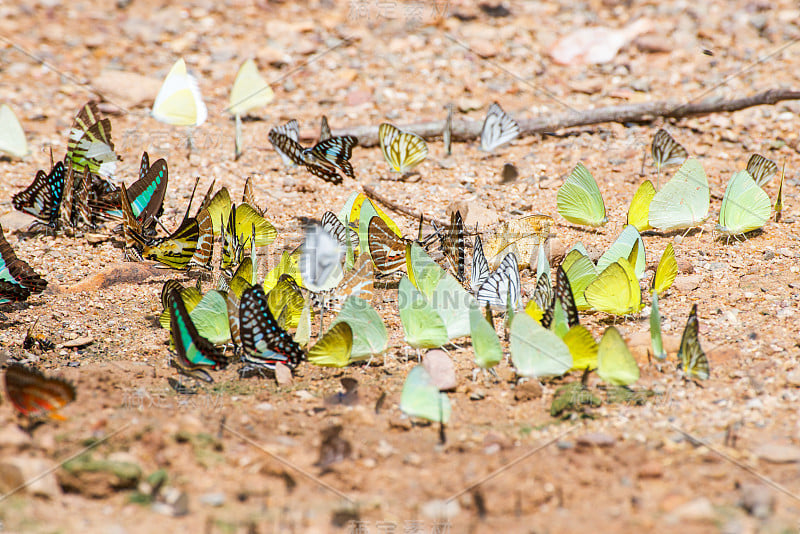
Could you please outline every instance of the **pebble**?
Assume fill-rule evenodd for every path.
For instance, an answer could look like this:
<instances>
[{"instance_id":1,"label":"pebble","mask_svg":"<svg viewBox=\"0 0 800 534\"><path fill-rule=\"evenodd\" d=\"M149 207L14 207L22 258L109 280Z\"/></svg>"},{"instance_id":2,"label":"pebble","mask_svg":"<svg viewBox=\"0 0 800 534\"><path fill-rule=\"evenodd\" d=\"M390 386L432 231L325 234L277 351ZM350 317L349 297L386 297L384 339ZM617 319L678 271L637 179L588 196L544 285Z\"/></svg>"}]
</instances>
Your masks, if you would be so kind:
<instances>
[{"instance_id":1,"label":"pebble","mask_svg":"<svg viewBox=\"0 0 800 534\"><path fill-rule=\"evenodd\" d=\"M452 520L460 513L461 509L457 500L454 499L450 500L432 500L423 504L421 508L422 515L432 520L440 521L445 520Z\"/></svg>"},{"instance_id":2,"label":"pebble","mask_svg":"<svg viewBox=\"0 0 800 534\"><path fill-rule=\"evenodd\" d=\"M58 498L62 493L55 474L59 467L50 460L42 458L36 458L25 456L4 457L0 462L0 495L15 490L30 480L29 484L17 491L52 498Z\"/></svg>"},{"instance_id":3,"label":"pebble","mask_svg":"<svg viewBox=\"0 0 800 534\"><path fill-rule=\"evenodd\" d=\"M759 519L765 519L771 516L775 506L775 497L770 488L763 484L749 483L743 483L740 488L740 498L739 505L749 514Z\"/></svg>"},{"instance_id":4,"label":"pebble","mask_svg":"<svg viewBox=\"0 0 800 534\"><path fill-rule=\"evenodd\" d=\"M600 432L591 432L578 437L576 441L578 446L587 446L610 447L616 444L616 438L608 434Z\"/></svg>"},{"instance_id":5,"label":"pebble","mask_svg":"<svg viewBox=\"0 0 800 534\"><path fill-rule=\"evenodd\" d=\"M163 500L160 502L153 503L152 507L153 511L169 516L176 517L182 516L188 514L188 494L173 487L169 487L162 490L161 495Z\"/></svg>"},{"instance_id":6,"label":"pebble","mask_svg":"<svg viewBox=\"0 0 800 534\"><path fill-rule=\"evenodd\" d=\"M285 365L278 361L275 366L275 378L278 385L285 386L289 386L293 383L293 379L291 370Z\"/></svg>"},{"instance_id":7,"label":"pebble","mask_svg":"<svg viewBox=\"0 0 800 534\"><path fill-rule=\"evenodd\" d=\"M79 337L65 342L61 345L64 348L78 348L86 346L94 342L94 339L91 335Z\"/></svg>"},{"instance_id":8,"label":"pebble","mask_svg":"<svg viewBox=\"0 0 800 534\"><path fill-rule=\"evenodd\" d=\"M673 287L678 291L683 293L687 293L692 291L698 288L702 281L702 275L696 274L692 275L682 276L676 277Z\"/></svg>"},{"instance_id":9,"label":"pebble","mask_svg":"<svg viewBox=\"0 0 800 534\"><path fill-rule=\"evenodd\" d=\"M758 446L754 451L754 454L763 460L773 463L792 463L800 461L800 447L792 445L779 443L769 443Z\"/></svg>"},{"instance_id":10,"label":"pebble","mask_svg":"<svg viewBox=\"0 0 800 534\"><path fill-rule=\"evenodd\" d=\"M200 497L200 502L207 505L215 507L220 507L224 505L225 501L225 494L222 492L213 492L211 493L206 493Z\"/></svg>"},{"instance_id":11,"label":"pebble","mask_svg":"<svg viewBox=\"0 0 800 534\"><path fill-rule=\"evenodd\" d=\"M670 515L670 519L677 522L686 521L711 522L716 518L712 504L708 498L700 497L677 507Z\"/></svg>"},{"instance_id":12,"label":"pebble","mask_svg":"<svg viewBox=\"0 0 800 534\"><path fill-rule=\"evenodd\" d=\"M542 388L539 382L535 380L529 380L521 384L517 385L514 391L514 397L516 401L523 402L538 399L542 397Z\"/></svg>"},{"instance_id":13,"label":"pebble","mask_svg":"<svg viewBox=\"0 0 800 534\"><path fill-rule=\"evenodd\" d=\"M408 417L404 416L394 416L389 421L389 427L394 428L405 430L410 430L412 427L412 422Z\"/></svg>"},{"instance_id":14,"label":"pebble","mask_svg":"<svg viewBox=\"0 0 800 534\"><path fill-rule=\"evenodd\" d=\"M647 462L640 467L637 473L638 478L643 479L650 479L661 478L663 475L663 467L659 462L651 461Z\"/></svg>"},{"instance_id":15,"label":"pebble","mask_svg":"<svg viewBox=\"0 0 800 534\"><path fill-rule=\"evenodd\" d=\"M793 387L800 387L800 370L796 370L789 373L786 377L785 382L786 386Z\"/></svg>"},{"instance_id":16,"label":"pebble","mask_svg":"<svg viewBox=\"0 0 800 534\"><path fill-rule=\"evenodd\" d=\"M430 375L433 383L439 387L440 391L454 390L457 386L457 379L454 366L450 357L443 351L439 349L434 349L427 352L424 357L422 363L424 367Z\"/></svg>"}]
</instances>

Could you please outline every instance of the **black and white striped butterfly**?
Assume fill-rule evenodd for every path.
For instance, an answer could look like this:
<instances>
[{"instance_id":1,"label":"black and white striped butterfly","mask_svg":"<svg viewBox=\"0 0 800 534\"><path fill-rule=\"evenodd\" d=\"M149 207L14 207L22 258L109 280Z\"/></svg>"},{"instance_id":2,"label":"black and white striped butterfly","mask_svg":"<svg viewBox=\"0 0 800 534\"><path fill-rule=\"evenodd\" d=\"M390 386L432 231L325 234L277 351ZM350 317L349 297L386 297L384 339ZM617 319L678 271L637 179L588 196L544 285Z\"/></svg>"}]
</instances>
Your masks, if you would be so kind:
<instances>
[{"instance_id":1,"label":"black and white striped butterfly","mask_svg":"<svg viewBox=\"0 0 800 534\"><path fill-rule=\"evenodd\" d=\"M326 211L321 218L320 223L327 232L334 236L345 250L349 247L354 250L358 250L359 242L358 232L352 228L349 229L349 245L348 242L348 231L345 226L334 213L330 211Z\"/></svg>"},{"instance_id":2,"label":"black and white striped butterfly","mask_svg":"<svg viewBox=\"0 0 800 534\"><path fill-rule=\"evenodd\" d=\"M240 370L240 374L247 374L250 370L260 368L274 369L276 363L280 362L291 368L295 367L305 358L305 354L298 344L294 341L289 333L280 327L271 312L268 305L268 299L261 285L257 284L243 291L241 298L239 312L240 335L243 351L242 358L249 365Z\"/></svg>"},{"instance_id":3,"label":"black and white striped butterfly","mask_svg":"<svg viewBox=\"0 0 800 534\"><path fill-rule=\"evenodd\" d=\"M294 162L299 165L303 165L313 174L327 181L337 184L342 183L342 177L337 173L340 171L350 178L354 178L353 168L349 161L352 154L352 149L358 142L356 137L352 136L332 137L318 143L312 148L304 148L296 140L273 129L269 133L268 137L271 143L281 152L287 155Z\"/></svg>"},{"instance_id":4,"label":"black and white striped butterfly","mask_svg":"<svg viewBox=\"0 0 800 534\"><path fill-rule=\"evenodd\" d=\"M681 164L688 158L688 154L685 148L680 144L664 129L659 129L654 136L651 147L651 154L659 176L660 178L660 169L666 166L676 164ZM658 177L656 187L658 190Z\"/></svg>"},{"instance_id":5,"label":"black and white striped butterfly","mask_svg":"<svg viewBox=\"0 0 800 534\"><path fill-rule=\"evenodd\" d=\"M709 369L709 363L707 357L702 349L698 338L699 324L697 317L697 305L694 304L689 315L685 328L682 335L680 347L678 354L679 363L678 368L683 370L684 374L689 378L695 378L703 380L708 379L710 374Z\"/></svg>"},{"instance_id":6,"label":"black and white striped butterfly","mask_svg":"<svg viewBox=\"0 0 800 534\"><path fill-rule=\"evenodd\" d=\"M285 124L274 127L270 132L274 131L275 132L283 135L296 142L299 142L299 122L295 119L291 119ZM268 137L276 151L280 156L285 166L293 166L297 164L293 159L282 147L275 143L270 135Z\"/></svg>"},{"instance_id":7,"label":"black and white striped butterfly","mask_svg":"<svg viewBox=\"0 0 800 534\"><path fill-rule=\"evenodd\" d=\"M492 151L510 142L518 136L520 132L520 128L516 121L503 111L497 102L493 102L490 106L481 131L481 150L488 152Z\"/></svg>"},{"instance_id":8,"label":"black and white striped butterfly","mask_svg":"<svg viewBox=\"0 0 800 534\"><path fill-rule=\"evenodd\" d=\"M555 303L558 302L565 314L569 328L579 324L579 317L570 283L565 270L559 265L556 276L556 285L554 293L550 288L550 299L545 308L541 306L544 304L545 299L541 298L542 302L536 300L537 304L545 311L541 323L545 328L550 328L555 314ZM534 293L534 299L539 289L539 283ZM547 278L547 285L550 285L549 279L546 275L540 278Z\"/></svg>"},{"instance_id":9,"label":"black and white striped butterfly","mask_svg":"<svg viewBox=\"0 0 800 534\"><path fill-rule=\"evenodd\" d=\"M758 154L752 154L749 159L746 168L747 171L759 187L765 186L777 172L778 168L776 163Z\"/></svg>"},{"instance_id":10,"label":"black and white striped butterfly","mask_svg":"<svg viewBox=\"0 0 800 534\"><path fill-rule=\"evenodd\" d=\"M491 273L481 285L477 291L476 298L480 304L503 309L513 308L518 309L521 297L521 284L516 255L512 252L505 256L497 270Z\"/></svg>"},{"instance_id":11,"label":"black and white striped butterfly","mask_svg":"<svg viewBox=\"0 0 800 534\"><path fill-rule=\"evenodd\" d=\"M437 233L439 237L439 244L453 274L458 281L462 283L465 281L465 248L464 225L460 212L457 210L451 213L450 225L442 231L436 228Z\"/></svg>"},{"instance_id":12,"label":"black and white striped butterfly","mask_svg":"<svg viewBox=\"0 0 800 534\"><path fill-rule=\"evenodd\" d=\"M471 272L470 287L475 294L491 273L489 266L483 251L481 239L479 235L476 235L473 248L472 265Z\"/></svg>"}]
</instances>

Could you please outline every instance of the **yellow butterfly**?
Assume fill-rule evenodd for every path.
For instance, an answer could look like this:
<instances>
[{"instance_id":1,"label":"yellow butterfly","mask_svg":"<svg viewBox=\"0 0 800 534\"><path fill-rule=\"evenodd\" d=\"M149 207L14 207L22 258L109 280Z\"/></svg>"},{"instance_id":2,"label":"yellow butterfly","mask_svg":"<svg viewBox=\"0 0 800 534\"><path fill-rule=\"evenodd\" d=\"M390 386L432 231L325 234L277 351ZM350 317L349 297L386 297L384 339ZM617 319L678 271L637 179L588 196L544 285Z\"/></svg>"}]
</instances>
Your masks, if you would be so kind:
<instances>
[{"instance_id":1,"label":"yellow butterfly","mask_svg":"<svg viewBox=\"0 0 800 534\"><path fill-rule=\"evenodd\" d=\"M677 274L677 262L675 258L674 247L670 241L664 251L659 262L653 282L653 289L657 292L659 296L663 295L671 286L675 279Z\"/></svg>"},{"instance_id":2,"label":"yellow butterfly","mask_svg":"<svg viewBox=\"0 0 800 534\"><path fill-rule=\"evenodd\" d=\"M645 180L637 190L631 202L627 217L627 224L633 225L640 233L652 229L649 223L649 207L652 200L656 193L655 188L650 180Z\"/></svg>"},{"instance_id":3,"label":"yellow butterfly","mask_svg":"<svg viewBox=\"0 0 800 534\"><path fill-rule=\"evenodd\" d=\"M406 173L412 170L427 157L428 149L424 139L415 134L403 131L389 123L382 123L379 127L378 133L380 146L385 159L394 172Z\"/></svg>"},{"instance_id":4,"label":"yellow butterfly","mask_svg":"<svg viewBox=\"0 0 800 534\"><path fill-rule=\"evenodd\" d=\"M587 288L584 293L587 303L595 310L618 315L624 315L638 312L642 307L640 287L633 268L628 260L624 258L620 258L608 266Z\"/></svg>"},{"instance_id":5,"label":"yellow butterfly","mask_svg":"<svg viewBox=\"0 0 800 534\"><path fill-rule=\"evenodd\" d=\"M353 334L350 325L346 322L339 322L326 332L324 336L312 347L308 350L308 361L316 365L331 367L345 367L349 363L352 350L353 340Z\"/></svg>"}]
</instances>

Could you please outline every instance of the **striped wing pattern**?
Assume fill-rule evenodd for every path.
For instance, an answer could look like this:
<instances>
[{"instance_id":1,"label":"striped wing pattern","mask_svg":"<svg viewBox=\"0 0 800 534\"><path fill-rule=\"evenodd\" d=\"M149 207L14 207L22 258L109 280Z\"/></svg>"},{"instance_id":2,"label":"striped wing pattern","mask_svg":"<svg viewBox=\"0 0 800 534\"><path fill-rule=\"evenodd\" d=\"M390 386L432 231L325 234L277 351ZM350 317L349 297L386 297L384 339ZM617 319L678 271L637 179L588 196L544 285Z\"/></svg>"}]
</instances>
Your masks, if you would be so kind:
<instances>
[{"instance_id":1,"label":"striped wing pattern","mask_svg":"<svg viewBox=\"0 0 800 534\"><path fill-rule=\"evenodd\" d=\"M465 281L465 241L463 220L459 211L455 211L451 213L450 224L441 238L441 247L453 273L457 280L462 283Z\"/></svg>"},{"instance_id":2,"label":"striped wing pattern","mask_svg":"<svg viewBox=\"0 0 800 534\"><path fill-rule=\"evenodd\" d=\"M521 284L516 255L514 253L510 253L505 256L498 269L490 274L480 287L477 293L476 298L481 305L487 304L491 306L505 309L509 307L509 297L510 299L510 306L516 309L521 297Z\"/></svg>"},{"instance_id":3,"label":"striped wing pattern","mask_svg":"<svg viewBox=\"0 0 800 534\"><path fill-rule=\"evenodd\" d=\"M292 141L303 151L298 142L299 138L299 125L297 119L292 119L286 123L273 128L269 133L268 137L273 146L280 156L285 166L300 165L305 164L301 157L298 161L298 155L297 151L291 152L292 149L289 143L285 141L278 141L280 135L285 137ZM277 134L273 137L273 131Z\"/></svg>"},{"instance_id":4,"label":"striped wing pattern","mask_svg":"<svg viewBox=\"0 0 800 534\"><path fill-rule=\"evenodd\" d=\"M488 152L492 151L510 142L514 139L519 136L520 130L518 123L502 110L497 102L493 102L490 106L481 131L481 149Z\"/></svg>"},{"instance_id":5,"label":"striped wing pattern","mask_svg":"<svg viewBox=\"0 0 800 534\"><path fill-rule=\"evenodd\" d=\"M373 216L369 223L368 230L368 243L370 254L375 266L381 275L388 275L404 267L406 262L406 253L410 248L412 241L398 236L397 236L379 216Z\"/></svg>"},{"instance_id":6,"label":"striped wing pattern","mask_svg":"<svg viewBox=\"0 0 800 534\"><path fill-rule=\"evenodd\" d=\"M708 359L701 347L698 339L699 323L697 316L697 306L694 304L689 315L681 340L680 348L678 354L679 366L689 378L708 379L710 375Z\"/></svg>"},{"instance_id":7,"label":"striped wing pattern","mask_svg":"<svg viewBox=\"0 0 800 534\"><path fill-rule=\"evenodd\" d=\"M484 283L491 273L488 263L484 254L481 240L479 235L476 235L473 248L471 276L471 281L470 286L474 294L477 293L482 284Z\"/></svg>"},{"instance_id":8,"label":"striped wing pattern","mask_svg":"<svg viewBox=\"0 0 800 534\"><path fill-rule=\"evenodd\" d=\"M25 301L30 295L40 293L47 287L47 282L31 268L29 264L18 258L4 236L2 227L0 227L0 304L13 301Z\"/></svg>"},{"instance_id":9,"label":"striped wing pattern","mask_svg":"<svg viewBox=\"0 0 800 534\"><path fill-rule=\"evenodd\" d=\"M651 153L656 166L658 168L674 164L679 164L688 158L688 154L685 148L680 144L664 129L659 129L652 140Z\"/></svg>"},{"instance_id":10,"label":"striped wing pattern","mask_svg":"<svg viewBox=\"0 0 800 534\"><path fill-rule=\"evenodd\" d=\"M415 134L403 131L389 123L382 123L379 127L379 142L384 158L394 172L405 173L410 171L425 159L428 153L427 143L421 137Z\"/></svg>"},{"instance_id":11,"label":"striped wing pattern","mask_svg":"<svg viewBox=\"0 0 800 534\"><path fill-rule=\"evenodd\" d=\"M51 418L64 420L63 416L52 413L77 398L74 386L68 381L55 377L47 377L37 369L19 364L11 364L5 372L5 386L8 398L17 410L24 415L30 417L35 417L50 413Z\"/></svg>"},{"instance_id":12,"label":"striped wing pattern","mask_svg":"<svg viewBox=\"0 0 800 534\"><path fill-rule=\"evenodd\" d=\"M343 248L347 248L347 230L344 225L332 211L326 211L321 218L320 223L325 230L336 238ZM358 233L352 229L349 230L350 247L354 250L358 250L359 244L359 240Z\"/></svg>"},{"instance_id":13,"label":"striped wing pattern","mask_svg":"<svg viewBox=\"0 0 800 534\"><path fill-rule=\"evenodd\" d=\"M773 176L777 174L777 165L775 162L764 157L759 154L754 154L750 156L747 164L746 169L759 187L766 185Z\"/></svg>"},{"instance_id":14,"label":"striped wing pattern","mask_svg":"<svg viewBox=\"0 0 800 534\"><path fill-rule=\"evenodd\" d=\"M245 290L242 295L239 309L240 331L244 361L254 366L274 369L276 363L280 362L291 368L296 367L306 356L300 347L292 338L290 334L280 327L269 309L267 296L260 285L255 285Z\"/></svg>"}]
</instances>

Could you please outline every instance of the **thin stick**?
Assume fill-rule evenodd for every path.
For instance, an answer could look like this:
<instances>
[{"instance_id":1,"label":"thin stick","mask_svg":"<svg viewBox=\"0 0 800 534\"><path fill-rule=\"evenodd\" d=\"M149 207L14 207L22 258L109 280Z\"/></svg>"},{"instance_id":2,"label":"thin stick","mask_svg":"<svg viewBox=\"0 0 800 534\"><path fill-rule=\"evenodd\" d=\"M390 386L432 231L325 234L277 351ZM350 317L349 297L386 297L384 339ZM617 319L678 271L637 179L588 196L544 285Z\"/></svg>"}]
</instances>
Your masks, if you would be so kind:
<instances>
[{"instance_id":1,"label":"thin stick","mask_svg":"<svg viewBox=\"0 0 800 534\"><path fill-rule=\"evenodd\" d=\"M770 105L787 100L800 100L800 91L796 90L772 89L747 97L729 100L711 97L698 102L681 103L673 100L630 104L605 107L578 112L570 112L559 114L551 114L529 119L516 119L520 127L520 136L552 132L565 128L583 126L611 122L625 123L632 122L650 122L658 118L681 118L723 112L731 112L759 105ZM334 136L353 135L358 137L360 146L366 147L378 145L378 127L371 125L333 130ZM461 141L469 141L479 138L482 122L477 121L453 119L452 124L452 138ZM428 140L440 137L446 122L441 120L400 126L402 130L412 132Z\"/></svg>"},{"instance_id":2,"label":"thin stick","mask_svg":"<svg viewBox=\"0 0 800 534\"><path fill-rule=\"evenodd\" d=\"M418 220L423 217L430 222L442 227L446 226L449 224L435 218L416 212L381 195L371 186L364 185L363 188L365 194L370 198L382 204L391 210L408 216L414 219Z\"/></svg>"}]
</instances>

